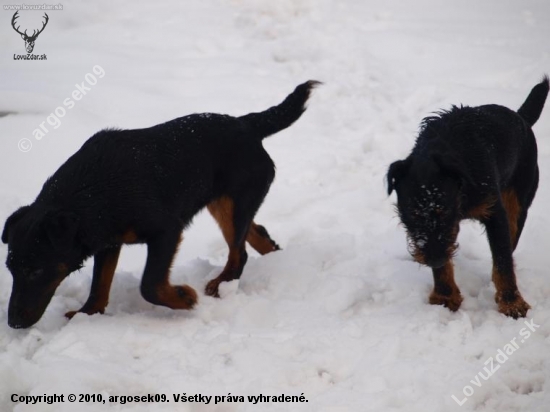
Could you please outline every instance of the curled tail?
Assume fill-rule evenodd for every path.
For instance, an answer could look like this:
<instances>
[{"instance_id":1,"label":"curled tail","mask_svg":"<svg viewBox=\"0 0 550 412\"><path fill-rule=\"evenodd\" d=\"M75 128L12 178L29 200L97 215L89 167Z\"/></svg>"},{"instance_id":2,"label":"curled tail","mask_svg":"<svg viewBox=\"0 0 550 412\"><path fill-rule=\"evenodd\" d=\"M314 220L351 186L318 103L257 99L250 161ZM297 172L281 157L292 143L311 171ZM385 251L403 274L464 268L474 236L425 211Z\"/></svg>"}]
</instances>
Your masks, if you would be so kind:
<instances>
[{"instance_id":1,"label":"curled tail","mask_svg":"<svg viewBox=\"0 0 550 412\"><path fill-rule=\"evenodd\" d=\"M533 88L525 101L517 112L530 126L533 126L539 118L544 106L549 90L549 79L547 74L540 83Z\"/></svg>"},{"instance_id":2,"label":"curled tail","mask_svg":"<svg viewBox=\"0 0 550 412\"><path fill-rule=\"evenodd\" d=\"M311 80L300 85L280 104L258 113L252 113L238 118L246 123L255 137L261 140L288 127L301 117L306 108L305 105L313 89L322 83Z\"/></svg>"}]
</instances>

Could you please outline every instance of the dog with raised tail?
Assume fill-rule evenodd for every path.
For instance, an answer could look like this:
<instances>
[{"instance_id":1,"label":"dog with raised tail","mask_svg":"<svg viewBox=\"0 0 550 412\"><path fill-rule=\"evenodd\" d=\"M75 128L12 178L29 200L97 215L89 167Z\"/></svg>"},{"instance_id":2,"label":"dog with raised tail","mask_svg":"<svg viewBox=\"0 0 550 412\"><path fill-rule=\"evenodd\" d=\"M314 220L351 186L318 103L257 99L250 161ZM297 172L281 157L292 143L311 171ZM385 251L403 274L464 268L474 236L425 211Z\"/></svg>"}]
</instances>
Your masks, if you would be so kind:
<instances>
[{"instance_id":1,"label":"dog with raised tail","mask_svg":"<svg viewBox=\"0 0 550 412\"><path fill-rule=\"evenodd\" d=\"M454 312L461 306L462 297L454 279L452 259L456 251L460 220L473 219L480 221L485 227L493 259L492 279L496 288L495 298L500 313L514 318L525 317L530 307L523 299L517 287L512 254L518 243L539 182L536 139L531 128L540 117L549 89L549 80L546 75L533 89L517 112L499 105L486 105L475 107L454 107L423 120L418 138L409 156L390 165L387 175L388 194L395 190L397 194L397 211L406 230L411 254L416 262L429 266L433 272L434 288L429 298L431 304L444 305Z\"/></svg>"},{"instance_id":2,"label":"dog with raised tail","mask_svg":"<svg viewBox=\"0 0 550 412\"><path fill-rule=\"evenodd\" d=\"M87 258L94 256L93 278L89 297L80 310L66 313L69 318L78 312L89 314L103 313L107 305L110 288L122 244L147 244L147 259L140 287L141 294L149 302L175 309L190 309L197 303L197 292L187 285L170 285L169 278L171 265L181 239L181 232L205 206L217 221L229 248L228 262L220 275L206 284L206 295L218 296L219 283L239 278L247 260L246 241L262 255L279 249L264 227L255 223L253 219L268 192L275 175L275 166L262 144L263 139L288 127L301 117L312 89L320 82L309 81L298 86L282 103L263 112L238 117L216 114L194 114L145 129L131 130L103 130L93 136L48 179L34 202L19 209L6 220L1 240L8 245L7 266L14 277L8 312L8 324L14 328L27 328L40 319L60 283L70 274L79 269Z\"/></svg>"}]
</instances>

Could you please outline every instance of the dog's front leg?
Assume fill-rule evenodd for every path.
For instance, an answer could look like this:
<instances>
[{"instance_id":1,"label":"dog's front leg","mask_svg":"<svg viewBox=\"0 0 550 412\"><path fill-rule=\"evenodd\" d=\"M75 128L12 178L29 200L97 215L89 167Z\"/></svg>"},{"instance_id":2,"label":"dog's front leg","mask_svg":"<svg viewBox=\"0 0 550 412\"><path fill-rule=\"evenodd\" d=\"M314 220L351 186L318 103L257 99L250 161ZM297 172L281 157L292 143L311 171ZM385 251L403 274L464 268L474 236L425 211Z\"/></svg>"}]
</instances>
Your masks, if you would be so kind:
<instances>
[{"instance_id":1,"label":"dog's front leg","mask_svg":"<svg viewBox=\"0 0 550 412\"><path fill-rule=\"evenodd\" d=\"M492 215L483 222L486 228L493 259L492 279L496 288L495 300L499 308L499 312L514 318L525 317L530 307L523 299L517 287L512 254L512 244L507 214L500 199L494 206Z\"/></svg>"},{"instance_id":2,"label":"dog's front leg","mask_svg":"<svg viewBox=\"0 0 550 412\"><path fill-rule=\"evenodd\" d=\"M149 302L154 304L168 307L172 309L191 309L197 302L197 294L195 290L188 285L174 286L169 283L170 268L174 257L177 251L181 238L181 227L176 227L165 230L166 232L152 239L147 242L148 252L147 260L140 288L142 296Z\"/></svg>"},{"instance_id":3,"label":"dog's front leg","mask_svg":"<svg viewBox=\"0 0 550 412\"><path fill-rule=\"evenodd\" d=\"M463 299L457 286L454 279L454 270L452 260L449 259L442 268L432 269L434 280L434 288L429 298L429 304L442 305L453 311L457 311L461 304Z\"/></svg>"},{"instance_id":4,"label":"dog's front leg","mask_svg":"<svg viewBox=\"0 0 550 412\"><path fill-rule=\"evenodd\" d=\"M89 296L86 302L80 310L67 312L65 316L71 319L77 312L85 313L89 315L97 313L103 313L108 303L109 294L113 278L121 249L121 245L117 245L111 247L105 248L94 255L94 263L92 284Z\"/></svg>"}]
</instances>

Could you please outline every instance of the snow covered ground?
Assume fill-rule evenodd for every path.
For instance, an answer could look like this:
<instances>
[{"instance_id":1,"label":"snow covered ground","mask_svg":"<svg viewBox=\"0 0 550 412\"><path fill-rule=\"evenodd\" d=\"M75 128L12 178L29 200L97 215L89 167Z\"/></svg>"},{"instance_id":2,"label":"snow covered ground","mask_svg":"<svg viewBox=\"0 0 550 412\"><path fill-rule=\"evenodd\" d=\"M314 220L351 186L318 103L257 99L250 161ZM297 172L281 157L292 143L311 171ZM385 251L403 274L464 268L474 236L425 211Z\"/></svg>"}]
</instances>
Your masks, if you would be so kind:
<instances>
[{"instance_id":1,"label":"snow covered ground","mask_svg":"<svg viewBox=\"0 0 550 412\"><path fill-rule=\"evenodd\" d=\"M142 128L189 113L207 111L241 115L277 104L300 82L313 78L326 83L313 94L308 111L293 127L264 141L277 166L277 178L256 220L265 225L284 250L262 257L252 252L241 280L223 286L221 300L203 296L204 285L221 271L227 254L224 240L209 215L203 212L187 232L172 274L173 283L188 283L200 292L199 306L191 312L177 312L147 304L139 294L139 281L145 258L144 246L125 247L105 316L78 315L69 322L62 315L87 300L92 263L62 283L41 321L26 331L7 327L7 310L12 278L3 265L0 271L0 411L299 411L334 412L549 411L550 406L550 275L548 271L550 236L550 102L535 128L540 150L541 184L515 257L520 291L532 307L528 314L539 327L525 339L526 324L498 314L490 281L491 259L482 229L476 223L463 223L455 275L465 301L457 313L426 303L433 281L429 270L413 263L406 250L405 237L383 185L388 164L410 152L421 119L432 111L455 104L499 103L516 109L545 72L550 72L550 3L546 0L436 1L264 0L63 1L64 11L49 11L49 25L37 39L34 54L47 53L47 61L15 61L12 54L24 54L24 43L9 25L13 11L1 10L0 111L12 113L0 118L0 220L34 199L46 178L92 134L103 127ZM106 73L61 120L38 141L32 134L98 64ZM67 394L137 395L166 394L171 403L67 403ZM173 394L243 395L246 402L174 403ZM10 401L12 395L64 394L66 403L27 405ZM308 403L250 403L245 396L256 395L304 395ZM512 338L518 347L487 381L486 360L513 347ZM20 23L39 26L41 12L21 12ZM33 149L24 153L17 148L21 139L29 139ZM5 259L6 247L0 246L0 261Z\"/></svg>"}]
</instances>

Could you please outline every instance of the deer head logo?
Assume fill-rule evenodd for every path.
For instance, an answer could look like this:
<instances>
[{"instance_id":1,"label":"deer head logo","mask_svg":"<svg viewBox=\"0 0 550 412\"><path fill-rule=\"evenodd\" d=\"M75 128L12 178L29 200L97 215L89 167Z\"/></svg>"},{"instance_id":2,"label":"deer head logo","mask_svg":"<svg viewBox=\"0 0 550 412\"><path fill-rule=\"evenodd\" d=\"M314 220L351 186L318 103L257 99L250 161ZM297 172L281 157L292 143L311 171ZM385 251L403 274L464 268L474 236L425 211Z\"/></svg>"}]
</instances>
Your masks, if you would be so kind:
<instances>
[{"instance_id":1,"label":"deer head logo","mask_svg":"<svg viewBox=\"0 0 550 412\"><path fill-rule=\"evenodd\" d=\"M37 31L33 29L33 33L31 36L27 35L27 30L24 32L19 31L19 26L15 27L16 21L18 17L18 11L12 16L12 26L17 33L19 33L25 42L26 50L28 54L32 53L36 39L40 33L44 30L49 20L49 16L45 13L43 25L41 29Z\"/></svg>"}]
</instances>

